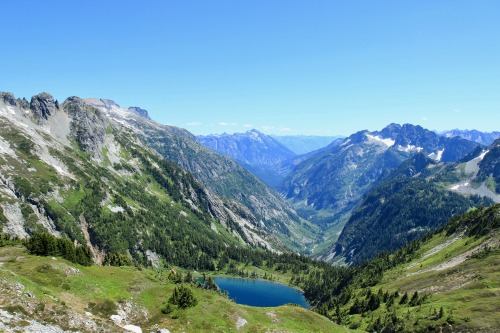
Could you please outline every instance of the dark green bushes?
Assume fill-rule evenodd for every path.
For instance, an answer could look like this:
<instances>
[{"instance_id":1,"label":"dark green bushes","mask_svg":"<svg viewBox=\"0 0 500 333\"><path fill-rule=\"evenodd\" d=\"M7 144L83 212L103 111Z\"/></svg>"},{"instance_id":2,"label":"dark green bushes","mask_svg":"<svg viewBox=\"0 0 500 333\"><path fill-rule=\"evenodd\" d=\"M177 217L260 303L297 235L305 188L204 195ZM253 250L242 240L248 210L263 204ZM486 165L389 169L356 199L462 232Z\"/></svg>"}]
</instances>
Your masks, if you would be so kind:
<instances>
[{"instance_id":1,"label":"dark green bushes","mask_svg":"<svg viewBox=\"0 0 500 333\"><path fill-rule=\"evenodd\" d=\"M183 309L195 306L197 304L197 300L196 300L192 291L190 288L183 285L181 285L177 287L176 286L172 295L168 301L169 305L170 304L178 305L179 309Z\"/></svg>"}]
</instances>

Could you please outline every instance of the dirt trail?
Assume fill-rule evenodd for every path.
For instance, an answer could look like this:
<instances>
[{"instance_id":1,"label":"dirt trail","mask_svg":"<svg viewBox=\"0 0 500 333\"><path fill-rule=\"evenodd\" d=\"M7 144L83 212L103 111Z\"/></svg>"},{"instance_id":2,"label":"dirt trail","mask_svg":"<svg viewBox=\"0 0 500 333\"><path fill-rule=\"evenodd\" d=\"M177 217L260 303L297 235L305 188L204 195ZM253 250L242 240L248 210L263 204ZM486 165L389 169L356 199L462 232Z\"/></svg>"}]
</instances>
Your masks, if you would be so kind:
<instances>
[{"instance_id":1,"label":"dirt trail","mask_svg":"<svg viewBox=\"0 0 500 333\"><path fill-rule=\"evenodd\" d=\"M460 233L460 234L449 240L431 249L422 256L418 262L415 262L407 266L407 270L418 265L425 259L437 253L443 249L449 246L455 242L463 237L464 233Z\"/></svg>"},{"instance_id":2,"label":"dirt trail","mask_svg":"<svg viewBox=\"0 0 500 333\"><path fill-rule=\"evenodd\" d=\"M431 271L439 271L447 269L456 266L460 264L466 260L474 254L479 252L483 250L487 247L493 247L498 246L498 241L494 239L491 239L486 241L480 245L473 248L450 259L438 265L407 274L406 277Z\"/></svg>"}]
</instances>

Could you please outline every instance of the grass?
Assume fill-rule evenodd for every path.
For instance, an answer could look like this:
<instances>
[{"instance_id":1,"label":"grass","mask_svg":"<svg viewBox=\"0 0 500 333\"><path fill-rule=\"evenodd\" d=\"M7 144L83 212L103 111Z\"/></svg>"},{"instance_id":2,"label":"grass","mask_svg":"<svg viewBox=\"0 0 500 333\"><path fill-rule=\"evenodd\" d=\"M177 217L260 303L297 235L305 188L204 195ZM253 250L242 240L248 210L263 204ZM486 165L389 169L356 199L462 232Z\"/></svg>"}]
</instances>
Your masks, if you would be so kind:
<instances>
[{"instance_id":1,"label":"grass","mask_svg":"<svg viewBox=\"0 0 500 333\"><path fill-rule=\"evenodd\" d=\"M417 290L421 296L428 294L430 298L419 306L397 305L390 310L396 311L397 315L405 319L407 329L418 331L428 326L445 325L451 324L456 329L493 331L500 326L500 260L500 253L498 247L480 259L470 258L454 266L441 270L429 270L485 242L487 238L462 237L433 255L422 260L422 256L435 247L448 241L454 237L440 234L434 237L428 242L424 244L417 254L418 258L408 264L399 265L385 274L382 282L372 288L372 292L377 292L380 288L391 293L397 291L402 295L405 291L411 296ZM366 328L371 318L363 318L359 315L354 315L352 321L362 321L362 328ZM382 316L387 309L383 306L372 312L374 317ZM431 314L439 311L442 306L445 314L442 318L432 318ZM495 232L489 235L498 242L498 236ZM417 273L409 277L408 273ZM409 264L416 264L409 269Z\"/></svg>"},{"instance_id":2,"label":"grass","mask_svg":"<svg viewBox=\"0 0 500 333\"><path fill-rule=\"evenodd\" d=\"M133 324L141 326L144 331L151 331L158 327L168 328L172 333L183 332L325 332L346 332L350 331L309 310L294 306L284 306L269 308L262 308L239 305L234 303L221 294L190 286L199 303L194 307L182 310L175 308L172 313L165 315L160 310L165 302L171 295L176 286L167 279L168 272L160 269L139 269L132 267L102 267L98 266L84 267L68 262L61 258L40 257L28 255L23 247L0 247L0 281L6 281L13 285L19 283L34 296L31 301L44 303L43 310L37 303L31 308L40 310L29 313L29 317L47 322L53 322L64 328L69 324L61 321L67 310L63 307L71 307L71 310L83 314L84 310L92 312L95 320L109 323L109 316L128 301L139 309L146 309L148 314L147 318L141 316L139 311L132 316L135 320ZM238 330L235 325L239 318L246 320L247 324ZM279 281L288 282L289 277L285 274L275 276ZM21 305L15 303L15 298L11 297L7 306L14 307ZM60 316L50 317L51 312L61 312ZM0 297L3 302L9 295L5 294ZM32 311L27 307L22 307L27 311Z\"/></svg>"}]
</instances>

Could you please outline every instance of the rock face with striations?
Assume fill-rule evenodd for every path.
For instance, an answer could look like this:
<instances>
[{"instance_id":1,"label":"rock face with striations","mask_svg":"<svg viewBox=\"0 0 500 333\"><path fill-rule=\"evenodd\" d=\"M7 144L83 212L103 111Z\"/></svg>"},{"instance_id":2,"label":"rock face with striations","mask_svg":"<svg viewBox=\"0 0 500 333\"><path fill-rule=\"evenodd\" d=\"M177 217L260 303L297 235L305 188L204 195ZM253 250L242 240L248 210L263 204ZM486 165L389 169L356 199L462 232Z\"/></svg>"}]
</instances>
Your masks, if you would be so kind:
<instances>
[{"instance_id":1,"label":"rock face with striations","mask_svg":"<svg viewBox=\"0 0 500 333\"><path fill-rule=\"evenodd\" d=\"M38 124L43 124L58 107L57 103L51 95L47 93L41 93L37 95L31 97L30 108L35 119Z\"/></svg>"},{"instance_id":2,"label":"rock face with striations","mask_svg":"<svg viewBox=\"0 0 500 333\"><path fill-rule=\"evenodd\" d=\"M71 129L70 134L71 138L75 139L80 148L85 151L99 154L105 139L107 126L108 126L109 122L101 111L90 105L78 97L69 97L63 104L63 109L71 117Z\"/></svg>"}]
</instances>

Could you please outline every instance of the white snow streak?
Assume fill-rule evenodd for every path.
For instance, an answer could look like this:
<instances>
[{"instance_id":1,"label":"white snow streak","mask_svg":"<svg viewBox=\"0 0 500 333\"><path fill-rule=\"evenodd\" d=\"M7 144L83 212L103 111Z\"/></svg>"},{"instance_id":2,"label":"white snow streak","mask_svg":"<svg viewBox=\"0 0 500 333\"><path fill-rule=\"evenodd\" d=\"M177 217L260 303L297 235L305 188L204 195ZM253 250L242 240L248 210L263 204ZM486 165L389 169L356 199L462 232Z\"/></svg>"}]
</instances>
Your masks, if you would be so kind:
<instances>
[{"instance_id":1,"label":"white snow streak","mask_svg":"<svg viewBox=\"0 0 500 333\"><path fill-rule=\"evenodd\" d=\"M370 134L366 133L367 138L374 141L379 142L389 147L393 146L395 144L395 140L394 140L390 138L386 138L386 139L378 137L379 136L374 136Z\"/></svg>"}]
</instances>

